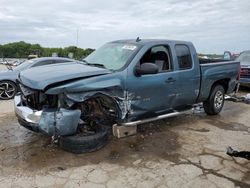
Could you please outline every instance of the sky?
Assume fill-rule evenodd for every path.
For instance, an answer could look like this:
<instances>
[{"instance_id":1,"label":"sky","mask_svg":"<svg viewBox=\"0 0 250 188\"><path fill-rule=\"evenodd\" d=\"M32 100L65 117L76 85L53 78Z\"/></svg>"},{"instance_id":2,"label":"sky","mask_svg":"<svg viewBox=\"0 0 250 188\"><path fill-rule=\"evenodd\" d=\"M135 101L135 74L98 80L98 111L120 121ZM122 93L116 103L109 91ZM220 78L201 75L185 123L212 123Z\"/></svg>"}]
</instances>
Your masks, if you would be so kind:
<instances>
[{"instance_id":1,"label":"sky","mask_svg":"<svg viewBox=\"0 0 250 188\"><path fill-rule=\"evenodd\" d=\"M148 38L182 40L193 42L198 52L203 53L218 53L222 54L226 49L235 52L240 52L244 50L250 50L250 0L154 0L56 0L0 0L0 44L19 41L23 41L31 43L38 43L45 47L64 47L72 45L76 45L82 48L97 48L107 42L120 39L135 39L139 36L141 39Z\"/></svg>"}]
</instances>

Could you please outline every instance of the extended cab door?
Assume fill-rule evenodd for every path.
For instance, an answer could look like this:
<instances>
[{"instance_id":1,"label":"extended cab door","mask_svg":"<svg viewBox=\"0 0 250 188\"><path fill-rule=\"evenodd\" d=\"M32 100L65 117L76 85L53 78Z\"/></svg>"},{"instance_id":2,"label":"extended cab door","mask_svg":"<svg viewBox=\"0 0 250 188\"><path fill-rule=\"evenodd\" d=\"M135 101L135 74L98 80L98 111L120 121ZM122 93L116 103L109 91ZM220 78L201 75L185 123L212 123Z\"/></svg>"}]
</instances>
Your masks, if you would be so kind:
<instances>
[{"instance_id":1,"label":"extended cab door","mask_svg":"<svg viewBox=\"0 0 250 188\"><path fill-rule=\"evenodd\" d=\"M190 105L195 104L199 94L200 80L200 67L196 52L192 44L184 44L178 43L180 44L175 44L173 52L174 54L175 61L177 65L178 69L176 72L177 72L179 76L175 83L175 88L177 89L176 102L176 107L179 107L187 105Z\"/></svg>"},{"instance_id":2,"label":"extended cab door","mask_svg":"<svg viewBox=\"0 0 250 188\"><path fill-rule=\"evenodd\" d=\"M175 83L178 79L178 74L174 70L172 56L170 48L166 43L162 45L157 45L148 47L141 55L138 59L135 65L132 66L128 72L127 83L127 89L130 99L132 97L131 116L138 118L160 114L165 112L175 106L175 102L176 88ZM140 66L144 63L148 63L148 62L156 64L159 68L159 72L155 74L136 75L135 70L136 66ZM142 117L139 116L142 115Z\"/></svg>"}]
</instances>

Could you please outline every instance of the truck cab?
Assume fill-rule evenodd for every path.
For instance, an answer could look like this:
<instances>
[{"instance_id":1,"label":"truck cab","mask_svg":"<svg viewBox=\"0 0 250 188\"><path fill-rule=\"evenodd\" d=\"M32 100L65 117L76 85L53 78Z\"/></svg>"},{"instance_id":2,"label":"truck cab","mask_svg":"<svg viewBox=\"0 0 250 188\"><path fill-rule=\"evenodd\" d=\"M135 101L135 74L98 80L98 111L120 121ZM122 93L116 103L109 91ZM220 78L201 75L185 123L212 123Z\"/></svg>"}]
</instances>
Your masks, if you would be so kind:
<instances>
[{"instance_id":1,"label":"truck cab","mask_svg":"<svg viewBox=\"0 0 250 188\"><path fill-rule=\"evenodd\" d=\"M195 65L199 63L196 54L196 52L192 44L187 42L165 41L156 41L152 42L148 42L135 57L128 67L127 86L128 92L134 94L137 101L136 105L133 107L138 109L138 113L153 114L161 114L171 110L180 108L191 105L195 103L199 94L200 80L200 67ZM153 64L158 68L158 71L152 74L140 74L140 67L146 66L144 65Z\"/></svg>"},{"instance_id":2,"label":"truck cab","mask_svg":"<svg viewBox=\"0 0 250 188\"><path fill-rule=\"evenodd\" d=\"M168 40L135 40L121 40L108 43L95 51L84 59L82 63L62 63L58 65L49 65L41 67L37 67L21 72L18 81L22 92L15 97L15 109L20 124L28 129L62 139L62 147L74 152L86 150L85 146L89 146L82 132L95 131L103 142L107 139L107 131L103 133L104 127L113 127L113 133L119 137L131 134L123 127L132 128L139 124L177 115L190 108L196 103L203 102L205 112L209 115L216 115L222 110L224 103L224 94L233 92L239 78L240 64L236 61L203 60L198 58L195 48L191 42ZM88 149L93 150L100 147L99 143ZM89 135L93 142L97 140L96 136ZM121 132L125 130L122 135L116 134Z\"/></svg>"}]
</instances>

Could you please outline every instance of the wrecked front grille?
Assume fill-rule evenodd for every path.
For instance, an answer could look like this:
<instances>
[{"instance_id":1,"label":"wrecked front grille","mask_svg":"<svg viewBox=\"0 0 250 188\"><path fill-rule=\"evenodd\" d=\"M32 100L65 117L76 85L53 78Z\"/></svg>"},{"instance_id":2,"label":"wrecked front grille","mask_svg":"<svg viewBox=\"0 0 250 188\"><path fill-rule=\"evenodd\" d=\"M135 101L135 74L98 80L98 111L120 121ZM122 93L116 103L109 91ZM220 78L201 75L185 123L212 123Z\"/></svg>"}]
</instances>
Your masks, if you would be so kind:
<instances>
[{"instance_id":1,"label":"wrecked front grille","mask_svg":"<svg viewBox=\"0 0 250 188\"><path fill-rule=\"evenodd\" d=\"M36 92L30 95L24 96L23 97L24 101L25 99L26 106L27 106L33 109L41 110L41 107L39 103L39 92Z\"/></svg>"},{"instance_id":2,"label":"wrecked front grille","mask_svg":"<svg viewBox=\"0 0 250 188\"><path fill-rule=\"evenodd\" d=\"M33 109L40 110L41 110L44 108L57 108L58 98L56 95L47 95L40 91L29 88L21 84L19 84L20 89L22 94L22 104Z\"/></svg>"},{"instance_id":3,"label":"wrecked front grille","mask_svg":"<svg viewBox=\"0 0 250 188\"><path fill-rule=\"evenodd\" d=\"M35 91L36 90L33 90L27 87L22 84L19 84L20 89L23 95L26 96L33 94Z\"/></svg>"}]
</instances>

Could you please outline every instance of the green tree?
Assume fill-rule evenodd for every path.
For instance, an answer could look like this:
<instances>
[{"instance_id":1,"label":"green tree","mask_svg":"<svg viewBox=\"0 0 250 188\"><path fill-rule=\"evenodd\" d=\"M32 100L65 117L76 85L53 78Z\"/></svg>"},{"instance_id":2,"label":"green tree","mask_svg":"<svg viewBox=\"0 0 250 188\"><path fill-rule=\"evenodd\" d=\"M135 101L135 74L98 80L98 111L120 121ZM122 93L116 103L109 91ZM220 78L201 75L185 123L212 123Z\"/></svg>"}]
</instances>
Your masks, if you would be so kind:
<instances>
[{"instance_id":1,"label":"green tree","mask_svg":"<svg viewBox=\"0 0 250 188\"><path fill-rule=\"evenodd\" d=\"M19 42L15 42L2 45L0 45L0 57L11 58L26 58L31 54L35 54L41 57L48 57L52 55L53 53L57 53L59 57L68 57L68 53L73 53L75 59L80 59L83 57L85 57L95 50L93 49L88 48L86 49L78 48L75 46L71 46L63 48L49 48L45 47L45 48L38 44L32 44L21 41Z\"/></svg>"}]
</instances>

